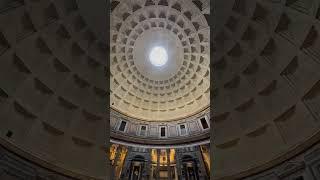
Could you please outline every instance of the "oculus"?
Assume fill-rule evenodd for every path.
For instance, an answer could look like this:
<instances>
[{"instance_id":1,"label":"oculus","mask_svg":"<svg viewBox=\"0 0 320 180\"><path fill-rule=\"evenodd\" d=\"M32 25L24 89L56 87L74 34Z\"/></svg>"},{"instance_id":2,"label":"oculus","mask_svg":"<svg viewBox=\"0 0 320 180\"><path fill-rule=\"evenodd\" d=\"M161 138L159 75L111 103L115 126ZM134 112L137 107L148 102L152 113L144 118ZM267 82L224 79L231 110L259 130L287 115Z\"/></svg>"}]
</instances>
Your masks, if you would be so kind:
<instances>
[{"instance_id":1,"label":"oculus","mask_svg":"<svg viewBox=\"0 0 320 180\"><path fill-rule=\"evenodd\" d=\"M168 56L167 51L162 47L158 46L153 48L152 49L149 55L149 59L152 65L159 67L160 67L166 64L168 60Z\"/></svg>"}]
</instances>

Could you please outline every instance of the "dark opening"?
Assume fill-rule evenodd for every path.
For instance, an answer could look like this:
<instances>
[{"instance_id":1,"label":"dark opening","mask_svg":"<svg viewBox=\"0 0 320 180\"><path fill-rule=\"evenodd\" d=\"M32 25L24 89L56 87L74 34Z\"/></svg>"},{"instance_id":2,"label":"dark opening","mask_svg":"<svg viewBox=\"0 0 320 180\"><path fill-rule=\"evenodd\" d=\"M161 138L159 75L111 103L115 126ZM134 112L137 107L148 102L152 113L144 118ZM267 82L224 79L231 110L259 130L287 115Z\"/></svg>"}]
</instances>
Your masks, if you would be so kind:
<instances>
[{"instance_id":1,"label":"dark opening","mask_svg":"<svg viewBox=\"0 0 320 180\"><path fill-rule=\"evenodd\" d=\"M186 133L186 128L184 124L182 124L181 123L180 128L181 135L185 135Z\"/></svg>"},{"instance_id":2,"label":"dark opening","mask_svg":"<svg viewBox=\"0 0 320 180\"><path fill-rule=\"evenodd\" d=\"M125 129L127 123L124 121L122 121L119 128L120 129L118 130L123 132Z\"/></svg>"},{"instance_id":3,"label":"dark opening","mask_svg":"<svg viewBox=\"0 0 320 180\"><path fill-rule=\"evenodd\" d=\"M143 136L146 134L146 126L141 126L140 135Z\"/></svg>"},{"instance_id":4,"label":"dark opening","mask_svg":"<svg viewBox=\"0 0 320 180\"><path fill-rule=\"evenodd\" d=\"M161 137L165 137L166 132L165 131L165 127L161 127Z\"/></svg>"},{"instance_id":5,"label":"dark opening","mask_svg":"<svg viewBox=\"0 0 320 180\"><path fill-rule=\"evenodd\" d=\"M299 176L295 178L293 179L295 180L304 180L304 177L303 176Z\"/></svg>"},{"instance_id":6,"label":"dark opening","mask_svg":"<svg viewBox=\"0 0 320 180\"><path fill-rule=\"evenodd\" d=\"M200 119L203 129L208 129L209 127L207 122L205 118L202 118Z\"/></svg>"},{"instance_id":7,"label":"dark opening","mask_svg":"<svg viewBox=\"0 0 320 180\"><path fill-rule=\"evenodd\" d=\"M13 134L13 132L9 130L8 132L7 130L6 136L9 138L11 138Z\"/></svg>"},{"instance_id":8,"label":"dark opening","mask_svg":"<svg viewBox=\"0 0 320 180\"><path fill-rule=\"evenodd\" d=\"M141 126L141 130L144 131L146 130L146 126Z\"/></svg>"}]
</instances>

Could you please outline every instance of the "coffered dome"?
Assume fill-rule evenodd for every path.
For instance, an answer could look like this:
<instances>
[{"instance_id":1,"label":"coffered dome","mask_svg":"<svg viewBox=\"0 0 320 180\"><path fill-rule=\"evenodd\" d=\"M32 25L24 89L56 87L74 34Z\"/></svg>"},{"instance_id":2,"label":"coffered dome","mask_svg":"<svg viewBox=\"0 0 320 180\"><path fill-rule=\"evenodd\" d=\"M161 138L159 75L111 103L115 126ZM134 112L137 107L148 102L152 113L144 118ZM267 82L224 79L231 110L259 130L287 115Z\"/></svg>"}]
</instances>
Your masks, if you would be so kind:
<instances>
[{"instance_id":1,"label":"coffered dome","mask_svg":"<svg viewBox=\"0 0 320 180\"><path fill-rule=\"evenodd\" d=\"M208 2L204 2L203 7L207 7L201 11L193 1L168 1L164 0L156 1L136 1L113 1L114 8L111 17L111 40L110 44L111 54L111 63L110 61L111 76L110 80L111 86L111 104L113 109L131 117L151 121L166 121L176 119L180 119L197 113L209 106L210 69L209 68L209 38L210 30L204 14L208 14L210 10ZM167 54L167 62L162 66L154 66L150 61L150 54L153 47L160 47L164 49Z\"/></svg>"},{"instance_id":2,"label":"coffered dome","mask_svg":"<svg viewBox=\"0 0 320 180\"><path fill-rule=\"evenodd\" d=\"M211 137L215 137L212 148L214 154L214 179L240 179L245 176L251 175L287 160L319 140L319 130L320 76L319 35L320 29L319 12L319 0L222 0L215 3L213 20L214 24L212 30L214 34L211 52L214 57L212 61L214 84L213 89L214 109L212 119L213 129ZM273 170L247 179L303 179L303 177L296 178L298 172L293 176L292 169L288 172L289 167L288 162L287 169L283 168L277 172ZM306 169L312 169L313 167L306 165Z\"/></svg>"}]
</instances>

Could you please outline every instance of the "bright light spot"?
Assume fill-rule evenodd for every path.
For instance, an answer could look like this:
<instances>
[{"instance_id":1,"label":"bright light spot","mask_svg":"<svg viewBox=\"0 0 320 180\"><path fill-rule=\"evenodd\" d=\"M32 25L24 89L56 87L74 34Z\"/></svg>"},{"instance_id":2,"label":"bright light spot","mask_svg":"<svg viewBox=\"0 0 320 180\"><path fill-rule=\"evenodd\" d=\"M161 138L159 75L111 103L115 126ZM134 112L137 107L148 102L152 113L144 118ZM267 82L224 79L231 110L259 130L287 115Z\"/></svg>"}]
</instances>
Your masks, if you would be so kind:
<instances>
[{"instance_id":1,"label":"bright light spot","mask_svg":"<svg viewBox=\"0 0 320 180\"><path fill-rule=\"evenodd\" d=\"M165 65L168 60L168 58L167 51L162 47L154 47L151 51L149 55L150 62L155 66L159 66L158 67Z\"/></svg>"}]
</instances>

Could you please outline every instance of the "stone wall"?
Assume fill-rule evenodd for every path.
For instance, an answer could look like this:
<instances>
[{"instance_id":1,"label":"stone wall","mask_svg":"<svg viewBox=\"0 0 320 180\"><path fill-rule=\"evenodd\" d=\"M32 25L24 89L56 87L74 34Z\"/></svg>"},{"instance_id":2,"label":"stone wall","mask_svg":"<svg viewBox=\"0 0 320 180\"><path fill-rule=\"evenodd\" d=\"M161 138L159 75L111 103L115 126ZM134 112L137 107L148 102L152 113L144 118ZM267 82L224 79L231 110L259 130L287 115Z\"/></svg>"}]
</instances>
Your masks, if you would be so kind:
<instances>
[{"instance_id":1,"label":"stone wall","mask_svg":"<svg viewBox=\"0 0 320 180\"><path fill-rule=\"evenodd\" d=\"M244 178L243 180L316 180L320 179L320 168L319 170L320 162L320 144L317 145L293 158L282 163L268 170L249 177Z\"/></svg>"},{"instance_id":2,"label":"stone wall","mask_svg":"<svg viewBox=\"0 0 320 180\"><path fill-rule=\"evenodd\" d=\"M68 177L65 176L50 170L44 168L25 159L11 152L2 146L0 146L0 179L3 180L27 180L25 179L32 180L74 180L74 178Z\"/></svg>"}]
</instances>

